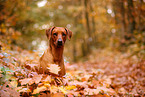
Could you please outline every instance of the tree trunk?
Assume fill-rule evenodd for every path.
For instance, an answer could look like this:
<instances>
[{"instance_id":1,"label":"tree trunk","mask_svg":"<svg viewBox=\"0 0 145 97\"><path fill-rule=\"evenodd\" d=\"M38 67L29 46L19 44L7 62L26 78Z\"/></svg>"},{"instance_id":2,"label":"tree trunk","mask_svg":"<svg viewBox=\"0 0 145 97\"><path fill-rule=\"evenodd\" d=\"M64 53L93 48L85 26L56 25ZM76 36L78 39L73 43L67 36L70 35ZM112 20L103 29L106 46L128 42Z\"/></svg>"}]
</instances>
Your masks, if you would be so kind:
<instances>
[{"instance_id":1,"label":"tree trunk","mask_svg":"<svg viewBox=\"0 0 145 97\"><path fill-rule=\"evenodd\" d=\"M114 0L112 4L114 12L115 16L115 23L118 27L121 23L120 33L122 37L120 38L124 38L125 32L126 32L126 28L125 15L125 11L124 2L125 1L121 0L120 1Z\"/></svg>"},{"instance_id":2,"label":"tree trunk","mask_svg":"<svg viewBox=\"0 0 145 97\"><path fill-rule=\"evenodd\" d=\"M77 54L76 46L76 42L74 42L73 45L73 62L76 62L77 60L76 54Z\"/></svg>"},{"instance_id":3,"label":"tree trunk","mask_svg":"<svg viewBox=\"0 0 145 97\"><path fill-rule=\"evenodd\" d=\"M87 30L87 32L90 39L91 37L91 31L90 26L89 19L88 6L88 0L84 0L85 13L86 24Z\"/></svg>"},{"instance_id":4,"label":"tree trunk","mask_svg":"<svg viewBox=\"0 0 145 97\"><path fill-rule=\"evenodd\" d=\"M83 57L87 55L88 53L87 49L88 49L87 43L86 42L84 38L83 41L81 45L81 50L82 48L81 52L82 50L82 55Z\"/></svg>"},{"instance_id":5,"label":"tree trunk","mask_svg":"<svg viewBox=\"0 0 145 97\"><path fill-rule=\"evenodd\" d=\"M142 1L144 0L139 0L138 11L138 25L139 23L138 28L139 32L142 32L142 30L144 27L144 22L142 17L144 17L143 14L143 12L142 7L144 2Z\"/></svg>"},{"instance_id":6,"label":"tree trunk","mask_svg":"<svg viewBox=\"0 0 145 97\"><path fill-rule=\"evenodd\" d=\"M0 3L0 13L3 9L4 7L3 3L6 2L1 0ZM4 18L3 20L0 16L0 25L4 22ZM3 15L1 12L0 15ZM0 33L1 33L1 32L0 31Z\"/></svg>"},{"instance_id":7,"label":"tree trunk","mask_svg":"<svg viewBox=\"0 0 145 97\"><path fill-rule=\"evenodd\" d=\"M124 1L120 1L119 4L120 2L120 7L121 19L121 23L122 27L121 28L122 30L121 33L123 39L126 32L126 27L125 16L125 12Z\"/></svg>"},{"instance_id":8,"label":"tree trunk","mask_svg":"<svg viewBox=\"0 0 145 97\"><path fill-rule=\"evenodd\" d=\"M94 11L92 3L92 0L90 0L89 5L92 16L91 14L91 20L92 28L91 32L92 36L91 34L93 45L95 45L97 39L95 33L96 29L95 26L96 22L95 24L95 18L93 14Z\"/></svg>"},{"instance_id":9,"label":"tree trunk","mask_svg":"<svg viewBox=\"0 0 145 97\"><path fill-rule=\"evenodd\" d=\"M115 15L115 24L118 25L119 24L119 20L118 15L119 17L118 13L119 15L118 8L118 1L114 0L113 0L112 4L114 13Z\"/></svg>"},{"instance_id":10,"label":"tree trunk","mask_svg":"<svg viewBox=\"0 0 145 97\"><path fill-rule=\"evenodd\" d=\"M93 14L94 11L92 3L92 0L90 0L89 4L90 8L90 10L92 15L91 19L92 17L92 32L95 32L96 28L95 30L95 18Z\"/></svg>"},{"instance_id":11,"label":"tree trunk","mask_svg":"<svg viewBox=\"0 0 145 97\"><path fill-rule=\"evenodd\" d=\"M86 41L85 43L84 41L86 48L87 46L87 52L85 53L89 53L90 52L91 42L92 38L91 35L91 31L89 19L88 6L88 0L84 0L84 1L85 15L86 25L88 37Z\"/></svg>"},{"instance_id":12,"label":"tree trunk","mask_svg":"<svg viewBox=\"0 0 145 97\"><path fill-rule=\"evenodd\" d=\"M128 24L129 22L128 27L128 32L129 34L133 34L133 33L135 29L135 23L136 25L135 21L134 12L133 0L127 0L128 6L127 5L128 11ZM129 35L129 37L130 37L130 36Z\"/></svg>"}]
</instances>

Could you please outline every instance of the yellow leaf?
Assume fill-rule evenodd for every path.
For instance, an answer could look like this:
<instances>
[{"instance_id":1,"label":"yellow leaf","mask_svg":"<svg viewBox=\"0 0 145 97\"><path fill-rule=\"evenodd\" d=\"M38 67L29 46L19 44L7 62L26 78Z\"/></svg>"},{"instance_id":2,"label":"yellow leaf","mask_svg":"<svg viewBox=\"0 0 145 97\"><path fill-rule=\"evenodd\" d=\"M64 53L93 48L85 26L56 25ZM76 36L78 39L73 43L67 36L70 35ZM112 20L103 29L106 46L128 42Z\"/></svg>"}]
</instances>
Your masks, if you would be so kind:
<instances>
[{"instance_id":1,"label":"yellow leaf","mask_svg":"<svg viewBox=\"0 0 145 97\"><path fill-rule=\"evenodd\" d=\"M76 88L76 86L67 86L65 87L67 90L71 90Z\"/></svg>"},{"instance_id":2,"label":"yellow leaf","mask_svg":"<svg viewBox=\"0 0 145 97\"><path fill-rule=\"evenodd\" d=\"M32 94L34 94L38 93L42 91L45 91L47 88L44 86L40 87L38 87L34 90Z\"/></svg>"},{"instance_id":3,"label":"yellow leaf","mask_svg":"<svg viewBox=\"0 0 145 97\"><path fill-rule=\"evenodd\" d=\"M7 49L4 47L2 47L1 50L4 51Z\"/></svg>"},{"instance_id":4,"label":"yellow leaf","mask_svg":"<svg viewBox=\"0 0 145 97\"><path fill-rule=\"evenodd\" d=\"M55 86L51 86L50 88L50 92L53 93L57 93L58 89L59 88Z\"/></svg>"},{"instance_id":5,"label":"yellow leaf","mask_svg":"<svg viewBox=\"0 0 145 97\"><path fill-rule=\"evenodd\" d=\"M68 92L62 87L58 87L58 89L62 91L62 93L66 94Z\"/></svg>"},{"instance_id":6,"label":"yellow leaf","mask_svg":"<svg viewBox=\"0 0 145 97\"><path fill-rule=\"evenodd\" d=\"M4 32L5 34L6 30L5 28L1 30L3 31L1 32Z\"/></svg>"},{"instance_id":7,"label":"yellow leaf","mask_svg":"<svg viewBox=\"0 0 145 97\"><path fill-rule=\"evenodd\" d=\"M44 83L38 83L38 87L40 87L44 85Z\"/></svg>"},{"instance_id":8,"label":"yellow leaf","mask_svg":"<svg viewBox=\"0 0 145 97\"><path fill-rule=\"evenodd\" d=\"M14 81L12 81L10 82L11 86L15 87L16 88L18 83L17 82L15 79Z\"/></svg>"},{"instance_id":9,"label":"yellow leaf","mask_svg":"<svg viewBox=\"0 0 145 97\"><path fill-rule=\"evenodd\" d=\"M49 87L52 86L48 83L45 83L44 85L45 87Z\"/></svg>"}]
</instances>

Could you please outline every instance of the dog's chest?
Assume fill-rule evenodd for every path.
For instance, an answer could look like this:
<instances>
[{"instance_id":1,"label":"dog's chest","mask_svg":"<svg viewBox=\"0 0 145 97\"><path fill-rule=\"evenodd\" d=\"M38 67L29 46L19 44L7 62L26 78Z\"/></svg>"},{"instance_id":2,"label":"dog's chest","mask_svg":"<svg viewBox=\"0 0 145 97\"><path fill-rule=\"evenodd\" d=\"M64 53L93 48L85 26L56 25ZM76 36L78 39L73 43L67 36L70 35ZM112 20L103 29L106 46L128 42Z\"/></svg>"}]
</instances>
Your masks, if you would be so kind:
<instances>
[{"instance_id":1,"label":"dog's chest","mask_svg":"<svg viewBox=\"0 0 145 97\"><path fill-rule=\"evenodd\" d=\"M60 58L56 56L55 58L51 53L47 51L48 52L45 52L43 57L46 63L49 64L55 64L60 65L64 62L62 62L63 58Z\"/></svg>"}]
</instances>

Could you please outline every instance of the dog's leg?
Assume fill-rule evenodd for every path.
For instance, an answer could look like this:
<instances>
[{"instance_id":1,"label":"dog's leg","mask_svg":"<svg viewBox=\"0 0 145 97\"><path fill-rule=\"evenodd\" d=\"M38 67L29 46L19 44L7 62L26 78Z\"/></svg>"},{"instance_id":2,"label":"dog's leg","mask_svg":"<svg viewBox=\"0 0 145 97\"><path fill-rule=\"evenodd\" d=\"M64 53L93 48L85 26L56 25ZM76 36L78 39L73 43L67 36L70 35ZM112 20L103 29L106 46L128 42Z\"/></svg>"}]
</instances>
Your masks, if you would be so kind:
<instances>
[{"instance_id":1,"label":"dog's leg","mask_svg":"<svg viewBox=\"0 0 145 97\"><path fill-rule=\"evenodd\" d=\"M64 61L63 61L59 64L61 71L60 69L59 74L60 76L64 76L66 72L65 71Z\"/></svg>"}]
</instances>

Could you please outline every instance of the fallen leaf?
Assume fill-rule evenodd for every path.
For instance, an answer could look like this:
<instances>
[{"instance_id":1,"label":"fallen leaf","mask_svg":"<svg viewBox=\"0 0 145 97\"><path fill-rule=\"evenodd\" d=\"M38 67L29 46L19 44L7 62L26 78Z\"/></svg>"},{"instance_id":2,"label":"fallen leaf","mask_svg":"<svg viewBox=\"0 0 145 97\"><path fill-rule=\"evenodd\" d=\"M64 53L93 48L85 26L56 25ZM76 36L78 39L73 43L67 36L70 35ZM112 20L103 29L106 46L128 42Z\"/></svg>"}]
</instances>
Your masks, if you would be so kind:
<instances>
[{"instance_id":1,"label":"fallen leaf","mask_svg":"<svg viewBox=\"0 0 145 97\"><path fill-rule=\"evenodd\" d=\"M49 64L48 66L50 67L47 67L51 73L58 74L59 70L60 72L60 67L58 65L54 64Z\"/></svg>"},{"instance_id":2,"label":"fallen leaf","mask_svg":"<svg viewBox=\"0 0 145 97\"><path fill-rule=\"evenodd\" d=\"M34 75L32 79L33 79L36 84L38 84L41 80L43 75L41 74L42 75L38 74L40 75Z\"/></svg>"},{"instance_id":3,"label":"fallen leaf","mask_svg":"<svg viewBox=\"0 0 145 97\"><path fill-rule=\"evenodd\" d=\"M56 93L54 94L50 95L53 97L65 97L63 93Z\"/></svg>"},{"instance_id":4,"label":"fallen leaf","mask_svg":"<svg viewBox=\"0 0 145 97\"><path fill-rule=\"evenodd\" d=\"M58 87L59 91L60 89L62 93L63 92L65 94L68 92L62 87Z\"/></svg>"},{"instance_id":5,"label":"fallen leaf","mask_svg":"<svg viewBox=\"0 0 145 97\"><path fill-rule=\"evenodd\" d=\"M68 86L64 87L68 90L71 90L76 88L76 86L72 85L74 86Z\"/></svg>"},{"instance_id":6,"label":"fallen leaf","mask_svg":"<svg viewBox=\"0 0 145 97\"><path fill-rule=\"evenodd\" d=\"M67 94L67 97L75 97L71 94Z\"/></svg>"},{"instance_id":7,"label":"fallen leaf","mask_svg":"<svg viewBox=\"0 0 145 97\"><path fill-rule=\"evenodd\" d=\"M40 87L44 85L44 83L38 83L38 87Z\"/></svg>"},{"instance_id":8,"label":"fallen leaf","mask_svg":"<svg viewBox=\"0 0 145 97\"><path fill-rule=\"evenodd\" d=\"M30 92L32 91L28 88L21 88L21 89L17 91L21 92Z\"/></svg>"},{"instance_id":9,"label":"fallen leaf","mask_svg":"<svg viewBox=\"0 0 145 97\"><path fill-rule=\"evenodd\" d=\"M31 79L33 78L24 78L26 79L22 79L20 80L21 84L21 85L30 84L34 83L35 82Z\"/></svg>"},{"instance_id":10,"label":"fallen leaf","mask_svg":"<svg viewBox=\"0 0 145 97\"><path fill-rule=\"evenodd\" d=\"M45 77L44 75L41 81L44 82L51 82L51 77L49 75L45 75Z\"/></svg>"},{"instance_id":11,"label":"fallen leaf","mask_svg":"<svg viewBox=\"0 0 145 97\"><path fill-rule=\"evenodd\" d=\"M99 81L96 80L92 80L92 82L95 87L99 86Z\"/></svg>"},{"instance_id":12,"label":"fallen leaf","mask_svg":"<svg viewBox=\"0 0 145 97\"><path fill-rule=\"evenodd\" d=\"M52 86L48 83L45 83L44 86L48 88L48 87Z\"/></svg>"},{"instance_id":13,"label":"fallen leaf","mask_svg":"<svg viewBox=\"0 0 145 97\"><path fill-rule=\"evenodd\" d=\"M10 85L16 88L18 84L16 80L14 80L10 82Z\"/></svg>"},{"instance_id":14,"label":"fallen leaf","mask_svg":"<svg viewBox=\"0 0 145 97\"><path fill-rule=\"evenodd\" d=\"M97 89L93 89L88 88L84 89L85 93L83 94L88 95L92 95L100 93L99 92L99 90Z\"/></svg>"},{"instance_id":15,"label":"fallen leaf","mask_svg":"<svg viewBox=\"0 0 145 97\"><path fill-rule=\"evenodd\" d=\"M35 88L32 94L41 93L39 92L44 91L48 89L44 86L41 87L37 87L36 90Z\"/></svg>"},{"instance_id":16,"label":"fallen leaf","mask_svg":"<svg viewBox=\"0 0 145 97\"><path fill-rule=\"evenodd\" d=\"M51 86L50 89L50 93L57 93L58 92L58 88L55 86Z\"/></svg>"},{"instance_id":17,"label":"fallen leaf","mask_svg":"<svg viewBox=\"0 0 145 97\"><path fill-rule=\"evenodd\" d=\"M24 66L28 69L35 71L35 67L38 67L38 64L27 64Z\"/></svg>"}]
</instances>

